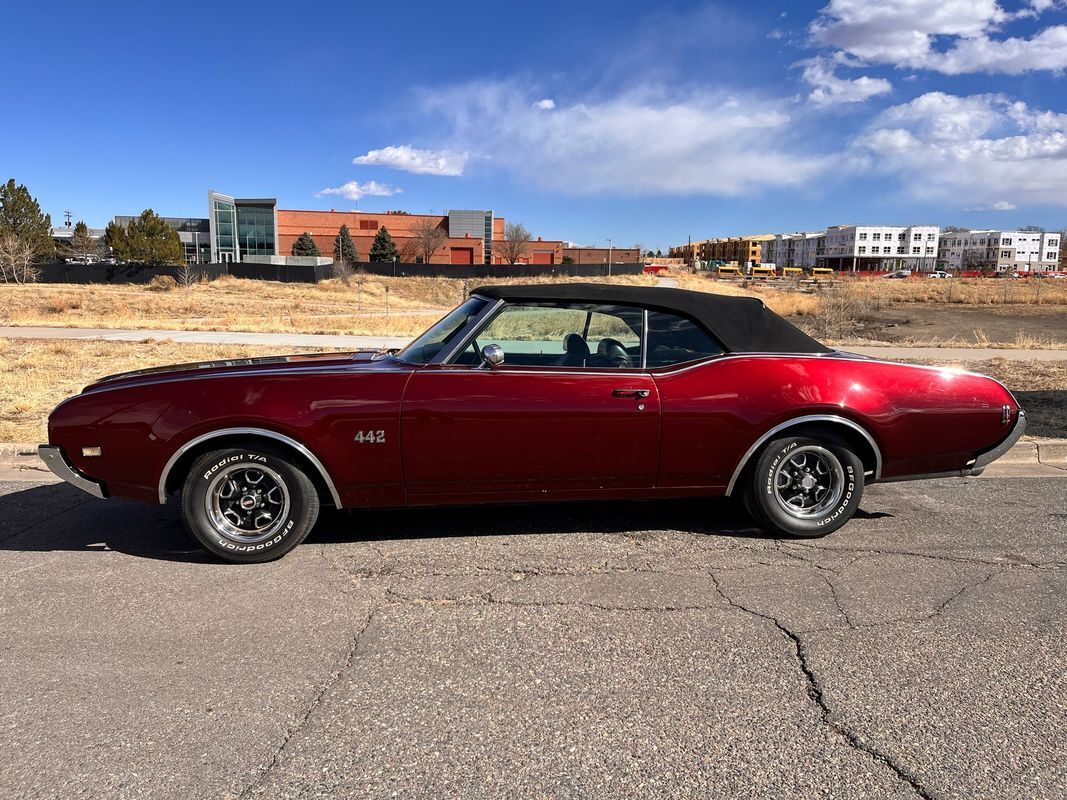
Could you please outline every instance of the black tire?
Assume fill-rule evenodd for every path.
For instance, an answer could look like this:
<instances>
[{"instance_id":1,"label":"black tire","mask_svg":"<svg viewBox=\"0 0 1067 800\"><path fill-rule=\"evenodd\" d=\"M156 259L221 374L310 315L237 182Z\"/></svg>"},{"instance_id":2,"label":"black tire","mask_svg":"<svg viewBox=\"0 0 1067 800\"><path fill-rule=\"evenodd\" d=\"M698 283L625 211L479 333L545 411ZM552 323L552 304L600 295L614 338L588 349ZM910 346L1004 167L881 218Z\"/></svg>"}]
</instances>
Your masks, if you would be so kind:
<instances>
[{"instance_id":1,"label":"black tire","mask_svg":"<svg viewBox=\"0 0 1067 800\"><path fill-rule=\"evenodd\" d=\"M768 443L759 456L746 488L746 505L760 525L770 533L809 538L821 537L840 528L853 516L861 501L864 483L864 469L861 459L845 445L831 438L819 439L797 436L785 436Z\"/></svg>"},{"instance_id":2,"label":"black tire","mask_svg":"<svg viewBox=\"0 0 1067 800\"><path fill-rule=\"evenodd\" d=\"M318 516L320 505L317 490L303 470L283 453L257 443L244 448L233 447L212 451L195 460L185 480L182 493L182 514L186 529L193 538L212 555L236 563L259 563L279 558L300 544L311 530Z\"/></svg>"}]
</instances>

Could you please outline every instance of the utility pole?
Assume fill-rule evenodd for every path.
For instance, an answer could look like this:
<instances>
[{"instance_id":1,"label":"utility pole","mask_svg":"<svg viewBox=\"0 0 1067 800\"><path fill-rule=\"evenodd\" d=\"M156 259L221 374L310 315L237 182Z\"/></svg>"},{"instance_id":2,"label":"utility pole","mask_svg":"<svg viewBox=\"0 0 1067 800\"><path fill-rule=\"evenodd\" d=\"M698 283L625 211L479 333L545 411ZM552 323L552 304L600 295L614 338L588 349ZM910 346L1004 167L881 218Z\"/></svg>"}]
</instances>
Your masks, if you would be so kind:
<instances>
[{"instance_id":1,"label":"utility pole","mask_svg":"<svg viewBox=\"0 0 1067 800\"><path fill-rule=\"evenodd\" d=\"M610 278L612 272L612 239L608 238L607 240L609 244L608 253L608 271L607 273Z\"/></svg>"},{"instance_id":2,"label":"utility pole","mask_svg":"<svg viewBox=\"0 0 1067 800\"><path fill-rule=\"evenodd\" d=\"M65 226L69 228L70 226L71 228L72 212L68 210L63 212L65 219Z\"/></svg>"}]
</instances>

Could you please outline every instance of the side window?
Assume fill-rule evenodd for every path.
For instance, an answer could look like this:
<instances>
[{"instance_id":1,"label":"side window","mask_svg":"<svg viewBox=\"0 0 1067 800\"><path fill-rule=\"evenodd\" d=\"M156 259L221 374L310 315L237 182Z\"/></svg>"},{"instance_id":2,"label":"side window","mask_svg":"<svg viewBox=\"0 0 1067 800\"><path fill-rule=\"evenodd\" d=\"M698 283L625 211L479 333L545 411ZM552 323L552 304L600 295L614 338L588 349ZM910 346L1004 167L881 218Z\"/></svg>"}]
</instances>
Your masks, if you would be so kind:
<instances>
[{"instance_id":1,"label":"side window","mask_svg":"<svg viewBox=\"0 0 1067 800\"><path fill-rule=\"evenodd\" d=\"M687 318L664 312L650 310L648 316L648 350L646 364L648 368L662 367L683 363L721 354L725 352L725 348L709 333L701 326Z\"/></svg>"},{"instance_id":2,"label":"side window","mask_svg":"<svg viewBox=\"0 0 1067 800\"><path fill-rule=\"evenodd\" d=\"M594 304L529 303L508 305L479 332L472 343L454 361L459 364L476 364L481 362L480 349L489 344L497 344L505 351L504 365L582 368L635 368L641 365L642 310L634 307Z\"/></svg>"}]
</instances>

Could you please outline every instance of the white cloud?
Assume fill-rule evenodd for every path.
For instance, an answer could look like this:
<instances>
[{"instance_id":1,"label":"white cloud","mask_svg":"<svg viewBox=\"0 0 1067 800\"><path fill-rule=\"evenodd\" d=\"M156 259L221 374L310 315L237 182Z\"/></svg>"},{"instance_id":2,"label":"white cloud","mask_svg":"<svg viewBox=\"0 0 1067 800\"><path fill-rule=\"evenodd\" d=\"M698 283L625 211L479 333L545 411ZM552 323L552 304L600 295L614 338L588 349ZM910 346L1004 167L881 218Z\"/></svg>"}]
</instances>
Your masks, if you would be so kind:
<instances>
[{"instance_id":1,"label":"white cloud","mask_svg":"<svg viewBox=\"0 0 1067 800\"><path fill-rule=\"evenodd\" d=\"M432 150L415 148L409 145L393 145L372 151L353 159L353 164L381 166L417 174L426 174L444 176L458 176L463 174L469 155L465 152L454 152L446 150Z\"/></svg>"},{"instance_id":2,"label":"white cloud","mask_svg":"<svg viewBox=\"0 0 1067 800\"><path fill-rule=\"evenodd\" d=\"M1003 201L996 201L983 205L965 208L964 211L1007 211L1017 209L1016 205L1010 202L1001 200Z\"/></svg>"},{"instance_id":3,"label":"white cloud","mask_svg":"<svg viewBox=\"0 0 1067 800\"><path fill-rule=\"evenodd\" d=\"M934 69L947 74L958 74L980 72L1016 75L1038 70L1060 71L1067 67L1067 25L1059 25L1046 28L1030 39L1012 38L998 40L982 37L960 40L954 47L942 54L933 56Z\"/></svg>"},{"instance_id":4,"label":"white cloud","mask_svg":"<svg viewBox=\"0 0 1067 800\"><path fill-rule=\"evenodd\" d=\"M1016 13L1007 12L994 0L883 0L875 4L866 0L830 0L810 27L814 40L871 63L932 70L948 74L979 72L1017 74L1039 70L1061 70L1067 67L1067 26L1058 25L1045 28L1030 38L996 36L1003 24L1021 15L1035 17L1051 9L1064 6L1062 0L1032 0L1028 8Z\"/></svg>"},{"instance_id":5,"label":"white cloud","mask_svg":"<svg viewBox=\"0 0 1067 800\"><path fill-rule=\"evenodd\" d=\"M350 181L339 187L324 189L316 193L315 197L321 197L335 195L354 201L358 201L367 196L390 196L403 192L399 188L373 181L362 183L355 181Z\"/></svg>"},{"instance_id":6,"label":"white cloud","mask_svg":"<svg viewBox=\"0 0 1067 800\"><path fill-rule=\"evenodd\" d=\"M549 98L548 98L537 101L533 106L538 109L545 110L551 110L556 108L556 104L555 101Z\"/></svg>"},{"instance_id":7,"label":"white cloud","mask_svg":"<svg viewBox=\"0 0 1067 800\"><path fill-rule=\"evenodd\" d=\"M538 95L513 82L479 82L425 92L421 99L422 109L440 120L451 147L477 151L482 162L507 172L528 185L576 194L688 194L735 195L765 186L800 186L826 167L826 162L793 144L796 132L781 103L769 98L702 91L685 95L654 88L635 89L619 95L568 105L558 104L550 115L534 107Z\"/></svg>"},{"instance_id":8,"label":"white cloud","mask_svg":"<svg viewBox=\"0 0 1067 800\"><path fill-rule=\"evenodd\" d=\"M899 177L905 190L918 197L942 202L967 203L971 208L1027 204L1067 205L1067 114L1036 110L997 93L962 97L934 91L884 111L853 144L853 152L873 170Z\"/></svg>"},{"instance_id":9,"label":"white cloud","mask_svg":"<svg viewBox=\"0 0 1067 800\"><path fill-rule=\"evenodd\" d=\"M836 71L838 66L833 59L820 56L800 62L803 67L803 79L813 87L808 99L817 105L823 106L841 103L863 102L871 97L892 91L892 84L886 79L863 76L853 79L839 77ZM856 64L846 62L846 66L856 66Z\"/></svg>"}]
</instances>

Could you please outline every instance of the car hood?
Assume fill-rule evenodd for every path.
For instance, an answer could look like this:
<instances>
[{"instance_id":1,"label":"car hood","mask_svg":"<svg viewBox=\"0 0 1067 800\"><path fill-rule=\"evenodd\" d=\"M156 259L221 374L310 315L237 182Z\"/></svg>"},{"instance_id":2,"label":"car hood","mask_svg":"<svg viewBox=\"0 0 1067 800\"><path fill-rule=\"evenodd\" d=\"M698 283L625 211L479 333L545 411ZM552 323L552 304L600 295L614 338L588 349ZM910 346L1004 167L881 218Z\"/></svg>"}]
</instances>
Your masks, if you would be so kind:
<instances>
[{"instance_id":1,"label":"car hood","mask_svg":"<svg viewBox=\"0 0 1067 800\"><path fill-rule=\"evenodd\" d=\"M106 376L84 388L84 392L114 388L127 385L161 382L189 377L193 374L200 375L214 375L271 374L279 372L304 371L310 369L329 369L347 367L356 365L370 367L396 362L386 357L387 351L361 351L344 353L300 354L208 361L153 367Z\"/></svg>"}]
</instances>

